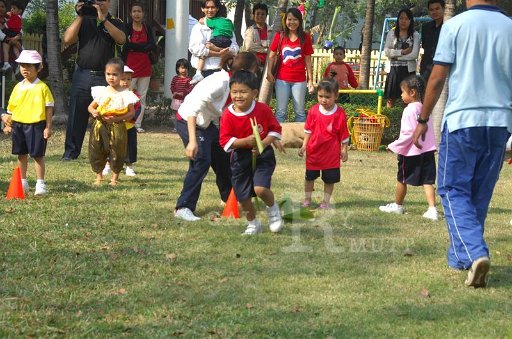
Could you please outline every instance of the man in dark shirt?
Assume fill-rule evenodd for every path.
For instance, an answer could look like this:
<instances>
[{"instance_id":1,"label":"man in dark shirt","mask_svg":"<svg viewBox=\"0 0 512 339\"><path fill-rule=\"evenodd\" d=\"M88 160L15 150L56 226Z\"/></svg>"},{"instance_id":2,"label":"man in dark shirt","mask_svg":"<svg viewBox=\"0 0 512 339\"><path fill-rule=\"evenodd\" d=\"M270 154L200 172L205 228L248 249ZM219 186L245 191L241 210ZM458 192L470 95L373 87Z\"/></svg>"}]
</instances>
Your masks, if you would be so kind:
<instances>
[{"instance_id":1,"label":"man in dark shirt","mask_svg":"<svg viewBox=\"0 0 512 339\"><path fill-rule=\"evenodd\" d=\"M73 22L64 33L64 41L66 45L78 43L78 55L73 76L69 112L66 132L65 149L62 160L76 159L80 154L87 126L89 116L88 107L92 101L91 92L91 86L107 86L104 71L106 62L115 55L115 44L122 45L126 40L122 21L111 16L109 11L110 0L93 0L93 6L97 12L97 17L79 14L85 14L83 8L84 2L78 2L75 8L78 15Z\"/></svg>"},{"instance_id":2,"label":"man in dark shirt","mask_svg":"<svg viewBox=\"0 0 512 339\"><path fill-rule=\"evenodd\" d=\"M428 0L428 8L429 14L432 19L433 20L422 25L421 43L424 53L421 60L420 69L420 73L426 82L427 82L431 72L433 64L433 57L434 57L443 21L445 5L445 0Z\"/></svg>"}]
</instances>

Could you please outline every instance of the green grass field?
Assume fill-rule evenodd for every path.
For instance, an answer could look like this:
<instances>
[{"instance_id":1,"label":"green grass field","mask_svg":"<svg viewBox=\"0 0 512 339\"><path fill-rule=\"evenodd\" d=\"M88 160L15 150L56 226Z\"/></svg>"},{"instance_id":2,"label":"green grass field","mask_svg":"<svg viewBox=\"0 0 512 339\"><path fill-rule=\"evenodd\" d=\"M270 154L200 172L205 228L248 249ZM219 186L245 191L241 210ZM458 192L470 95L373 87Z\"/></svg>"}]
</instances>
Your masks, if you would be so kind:
<instances>
[{"instance_id":1,"label":"green grass field","mask_svg":"<svg viewBox=\"0 0 512 339\"><path fill-rule=\"evenodd\" d=\"M444 221L432 222L420 217L427 207L421 188L411 188L406 199L407 214L403 216L382 214L377 206L393 201L397 158L392 154L349 151L349 160L342 168L342 182L336 186L333 198L335 209L324 213L315 212L315 220L295 220L280 234L271 234L266 227L262 235L244 238L240 234L245 228L244 220L226 220L214 218L222 209L211 172L205 181L197 212L203 221L190 223L175 220L172 213L187 166L182 144L177 135L166 132L139 134L139 161L135 166L138 176L134 178L121 177L122 183L113 189L105 185L98 188L93 186L94 176L88 163L86 148L78 161L61 162L64 132L59 130L52 138L47 150L47 173L48 197L33 197L34 176L33 163L29 166L29 179L32 190L25 201L1 200L0 216L0 337L305 337L328 338L351 337L512 337L512 255L511 214L512 167L505 164L491 204L486 227L486 235L492 257L490 284L486 289L468 289L463 284L466 274L453 272L446 265L447 236ZM273 189L278 199L289 198L298 206L302 198L304 162L292 148L285 154L278 154ZM5 196L16 158L10 154L10 140L3 135L0 139L0 189Z\"/></svg>"}]
</instances>

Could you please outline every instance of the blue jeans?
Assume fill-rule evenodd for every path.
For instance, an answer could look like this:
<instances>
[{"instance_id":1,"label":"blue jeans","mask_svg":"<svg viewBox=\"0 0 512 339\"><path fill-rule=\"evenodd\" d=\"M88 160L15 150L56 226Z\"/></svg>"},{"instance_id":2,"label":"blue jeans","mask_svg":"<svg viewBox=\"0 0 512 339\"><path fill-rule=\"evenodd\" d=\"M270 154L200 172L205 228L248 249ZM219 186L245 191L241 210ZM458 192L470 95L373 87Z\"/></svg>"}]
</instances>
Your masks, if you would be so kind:
<instances>
[{"instance_id":1,"label":"blue jeans","mask_svg":"<svg viewBox=\"0 0 512 339\"><path fill-rule=\"evenodd\" d=\"M288 102L291 92L293 106L295 114L295 122L304 122L306 119L304 106L305 104L305 97L306 93L307 85L306 81L302 82L289 82L281 80L276 80L275 85L276 99L277 101L276 118L280 123L285 122L286 119Z\"/></svg>"},{"instance_id":2,"label":"blue jeans","mask_svg":"<svg viewBox=\"0 0 512 339\"><path fill-rule=\"evenodd\" d=\"M449 133L445 124L439 149L438 184L438 192L441 198L450 240L450 245L447 258L449 266L456 269L468 269L475 260L484 256L489 256L489 251L484 238L484 225L493 191L503 164L505 152L505 145L510 135L505 127L479 127L465 128Z\"/></svg>"},{"instance_id":3,"label":"blue jeans","mask_svg":"<svg viewBox=\"0 0 512 339\"><path fill-rule=\"evenodd\" d=\"M67 158L76 159L80 155L84 138L87 128L89 116L88 107L92 100L91 91L91 87L96 86L107 86L104 74L91 74L91 70L82 69L76 65L73 76L70 98L69 113L67 123L65 143L65 149L63 157Z\"/></svg>"},{"instance_id":4,"label":"blue jeans","mask_svg":"<svg viewBox=\"0 0 512 339\"><path fill-rule=\"evenodd\" d=\"M216 175L216 183L222 200L226 202L232 187L231 182L231 174L229 156L221 147L219 143L219 129L213 123L205 129L197 128L196 135L198 146L198 151L195 160L189 160L189 168L186 174L181 193L176 204L176 210L187 207L194 212L200 195L202 183L208 172L211 166ZM178 120L176 124L176 129L185 147L189 141L187 122L184 120Z\"/></svg>"}]
</instances>

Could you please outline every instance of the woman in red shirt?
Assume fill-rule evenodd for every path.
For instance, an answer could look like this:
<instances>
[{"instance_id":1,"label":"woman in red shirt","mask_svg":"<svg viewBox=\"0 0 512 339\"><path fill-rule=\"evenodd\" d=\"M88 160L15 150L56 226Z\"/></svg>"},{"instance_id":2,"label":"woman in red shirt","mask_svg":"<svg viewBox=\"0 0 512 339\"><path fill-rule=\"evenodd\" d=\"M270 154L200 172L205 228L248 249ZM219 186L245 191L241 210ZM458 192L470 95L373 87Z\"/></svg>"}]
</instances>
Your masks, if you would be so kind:
<instances>
[{"instance_id":1,"label":"woman in red shirt","mask_svg":"<svg viewBox=\"0 0 512 339\"><path fill-rule=\"evenodd\" d=\"M130 14L132 21L126 25L125 33L127 38L126 42L123 48L123 59L126 65L134 71L132 79L132 89L136 91L140 95L141 111L135 123L135 127L139 133L144 132L141 125L146 105L146 97L152 72L152 67L148 53L156 47L153 34L146 24L143 23L144 15L144 10L141 3L135 2L131 4Z\"/></svg>"},{"instance_id":2,"label":"woman in red shirt","mask_svg":"<svg viewBox=\"0 0 512 339\"><path fill-rule=\"evenodd\" d=\"M275 35L270 48L269 61L269 65L267 73L267 80L275 85L277 104L276 117L279 122L285 122L289 96L292 95L292 101L294 108L296 122L304 122L306 118L304 107L305 102L306 88L311 94L314 89L313 85L311 56L313 53L312 41L310 35L304 32L303 27L302 14L295 8L290 8L286 13L286 17L284 32L280 32ZM278 62L277 57L282 58L275 78L271 71L274 64ZM280 55L277 54L279 48Z\"/></svg>"}]
</instances>

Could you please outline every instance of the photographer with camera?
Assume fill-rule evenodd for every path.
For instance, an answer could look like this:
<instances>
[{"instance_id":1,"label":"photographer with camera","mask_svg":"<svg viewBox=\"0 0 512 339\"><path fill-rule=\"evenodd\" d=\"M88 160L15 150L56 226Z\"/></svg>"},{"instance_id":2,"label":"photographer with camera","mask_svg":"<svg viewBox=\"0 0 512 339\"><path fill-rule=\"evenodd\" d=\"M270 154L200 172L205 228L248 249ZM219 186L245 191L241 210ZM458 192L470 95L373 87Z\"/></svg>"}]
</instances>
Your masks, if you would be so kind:
<instances>
[{"instance_id":1,"label":"photographer with camera","mask_svg":"<svg viewBox=\"0 0 512 339\"><path fill-rule=\"evenodd\" d=\"M76 3L75 9L78 15L73 22L64 33L64 44L69 45L77 42L77 58L72 83L69 112L66 132L65 149L62 161L77 159L81 152L82 145L88 123L89 113L87 108L92 101L91 92L91 86L106 86L105 73L105 66L108 60L115 56L116 44L121 45L125 43L126 36L123 30L124 23L119 19L113 17L109 12L110 0L87 0Z\"/></svg>"},{"instance_id":2,"label":"photographer with camera","mask_svg":"<svg viewBox=\"0 0 512 339\"><path fill-rule=\"evenodd\" d=\"M398 20L396 27L388 32L384 48L384 51L389 60L385 65L385 69L387 76L385 86L384 96L387 100L387 107L390 108L394 106L395 100L401 97L401 91L400 84L406 77L416 72L420 41L420 34L414 30L414 21L412 11L408 8L404 8L399 11L397 16Z\"/></svg>"}]
</instances>

